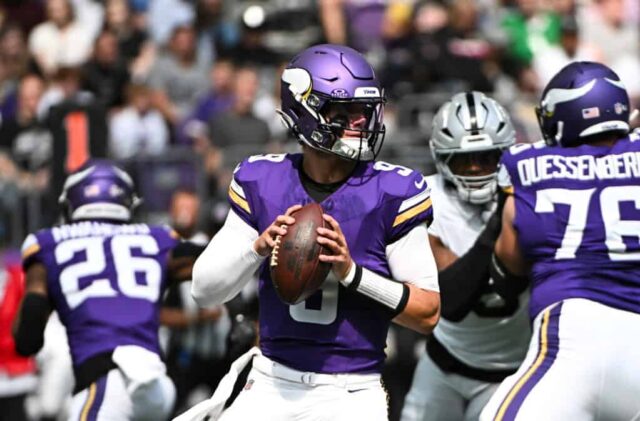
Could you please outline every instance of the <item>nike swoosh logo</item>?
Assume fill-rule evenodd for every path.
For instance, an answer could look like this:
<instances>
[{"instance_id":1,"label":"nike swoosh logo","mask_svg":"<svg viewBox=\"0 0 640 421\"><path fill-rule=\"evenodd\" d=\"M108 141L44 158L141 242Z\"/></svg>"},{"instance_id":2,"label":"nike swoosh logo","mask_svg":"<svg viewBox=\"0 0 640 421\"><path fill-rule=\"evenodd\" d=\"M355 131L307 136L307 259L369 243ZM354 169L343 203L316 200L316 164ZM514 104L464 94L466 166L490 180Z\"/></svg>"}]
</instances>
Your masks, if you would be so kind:
<instances>
[{"instance_id":1,"label":"nike swoosh logo","mask_svg":"<svg viewBox=\"0 0 640 421\"><path fill-rule=\"evenodd\" d=\"M365 388L360 388L362 389L348 390L348 393L354 393L359 392L364 390L368 390Z\"/></svg>"},{"instance_id":2,"label":"nike swoosh logo","mask_svg":"<svg viewBox=\"0 0 640 421\"><path fill-rule=\"evenodd\" d=\"M426 183L426 179L427 178L423 177L420 182L414 182L414 184L418 189L422 189L423 187Z\"/></svg>"}]
</instances>

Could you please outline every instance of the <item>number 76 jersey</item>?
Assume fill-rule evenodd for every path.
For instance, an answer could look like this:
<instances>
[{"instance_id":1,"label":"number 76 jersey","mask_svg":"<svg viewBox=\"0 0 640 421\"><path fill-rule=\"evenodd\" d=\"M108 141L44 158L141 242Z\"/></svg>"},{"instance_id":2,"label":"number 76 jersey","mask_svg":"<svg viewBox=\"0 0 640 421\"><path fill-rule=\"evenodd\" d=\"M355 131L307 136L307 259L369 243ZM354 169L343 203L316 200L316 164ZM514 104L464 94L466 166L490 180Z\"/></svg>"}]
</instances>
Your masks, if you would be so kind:
<instances>
[{"instance_id":1,"label":"number 76 jersey","mask_svg":"<svg viewBox=\"0 0 640 421\"><path fill-rule=\"evenodd\" d=\"M524 144L515 145L503 154L499 175L499 186L515 197L515 217L514 226L518 233L520 246L524 256L532 265L532 277L531 316L533 317L550 304L569 298L585 298L619 309L640 313L640 140L633 134L610 146L582 145L570 148L550 147L541 142L532 145Z\"/></svg>"},{"instance_id":2,"label":"number 76 jersey","mask_svg":"<svg viewBox=\"0 0 640 421\"><path fill-rule=\"evenodd\" d=\"M79 365L89 358L98 354L109 352L121 345L137 345L159 354L158 332L160 300L167 281L166 273L168 254L178 242L177 236L170 228L140 224L115 224L91 221L83 221L42 230L27 237L22 248L24 269L37 262L45 266L47 273L47 288L50 300L66 329L74 366Z\"/></svg>"}]
</instances>

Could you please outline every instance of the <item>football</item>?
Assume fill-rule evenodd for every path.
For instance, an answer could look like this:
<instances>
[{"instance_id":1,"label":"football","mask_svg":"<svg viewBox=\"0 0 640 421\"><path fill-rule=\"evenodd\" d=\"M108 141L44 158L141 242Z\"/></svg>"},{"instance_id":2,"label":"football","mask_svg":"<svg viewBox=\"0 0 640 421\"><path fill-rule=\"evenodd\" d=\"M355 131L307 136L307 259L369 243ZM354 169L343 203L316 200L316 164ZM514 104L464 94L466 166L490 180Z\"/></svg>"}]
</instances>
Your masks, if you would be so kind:
<instances>
[{"instance_id":1,"label":"football","mask_svg":"<svg viewBox=\"0 0 640 421\"><path fill-rule=\"evenodd\" d=\"M319 288L326 278L331 268L330 264L319 261L320 254L330 254L326 248L317 243L317 227L328 227L322 216L323 212L321 207L316 203L311 203L292 213L295 223L287 228L287 233L283 236L276 236L276 245L272 251L270 262L271 280L281 300L288 304L296 304L305 300Z\"/></svg>"}]
</instances>

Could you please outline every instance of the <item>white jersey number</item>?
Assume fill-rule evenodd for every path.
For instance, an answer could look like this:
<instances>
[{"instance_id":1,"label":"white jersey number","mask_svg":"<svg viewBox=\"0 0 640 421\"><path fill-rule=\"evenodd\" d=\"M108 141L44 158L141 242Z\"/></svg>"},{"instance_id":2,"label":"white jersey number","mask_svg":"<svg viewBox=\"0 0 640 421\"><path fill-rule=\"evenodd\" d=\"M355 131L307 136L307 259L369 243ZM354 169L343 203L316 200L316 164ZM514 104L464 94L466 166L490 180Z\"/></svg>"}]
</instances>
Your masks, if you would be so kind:
<instances>
[{"instance_id":1,"label":"white jersey number","mask_svg":"<svg viewBox=\"0 0 640 421\"><path fill-rule=\"evenodd\" d=\"M319 309L313 309L307 308L307 303L304 301L295 305L290 305L289 310L290 314L293 319L299 322L326 325L333 323L337 318L338 301L339 283L334 280L326 280L320 290L322 295L321 304Z\"/></svg>"},{"instance_id":2,"label":"white jersey number","mask_svg":"<svg viewBox=\"0 0 640 421\"><path fill-rule=\"evenodd\" d=\"M132 248L140 249L145 255L156 255L159 251L158 244L153 237L145 235L121 235L113 237L109 243L107 238L92 237L73 239L60 243L56 248L54 253L57 264L62 265L70 261L75 257L84 252L85 256L84 260L73 263L63 269L60 275L61 288L70 309L74 309L90 298L116 297L119 293L128 297L145 299L154 302L159 299L162 274L162 270L159 263L154 259L150 257L132 255ZM107 246L113 258L114 268L117 285L112 286L110 281L104 272L107 267ZM92 276L98 276L85 287L80 288L80 280ZM137 283L136 274L143 276L144 283Z\"/></svg>"},{"instance_id":3,"label":"white jersey number","mask_svg":"<svg viewBox=\"0 0 640 421\"><path fill-rule=\"evenodd\" d=\"M640 260L640 252L627 253L627 247L622 237L636 237L640 242L640 221L634 220L621 220L620 202L633 202L636 209L640 209L640 186L610 186L603 189L599 195L601 217L606 233L605 241L610 259L615 261L626 260ZM580 190L558 189L548 189L537 191L535 211L539 213L554 212L554 204L562 204L569 205L569 212L568 223L560 245L555 254L555 259L570 259L575 258L577 250L582 242L584 230L586 226L592 197L595 189Z\"/></svg>"},{"instance_id":4,"label":"white jersey number","mask_svg":"<svg viewBox=\"0 0 640 421\"><path fill-rule=\"evenodd\" d=\"M373 167L375 170L382 171L396 171L398 175L403 176L408 176L412 174L413 170L404 166L392 164L384 161L376 161Z\"/></svg>"}]
</instances>

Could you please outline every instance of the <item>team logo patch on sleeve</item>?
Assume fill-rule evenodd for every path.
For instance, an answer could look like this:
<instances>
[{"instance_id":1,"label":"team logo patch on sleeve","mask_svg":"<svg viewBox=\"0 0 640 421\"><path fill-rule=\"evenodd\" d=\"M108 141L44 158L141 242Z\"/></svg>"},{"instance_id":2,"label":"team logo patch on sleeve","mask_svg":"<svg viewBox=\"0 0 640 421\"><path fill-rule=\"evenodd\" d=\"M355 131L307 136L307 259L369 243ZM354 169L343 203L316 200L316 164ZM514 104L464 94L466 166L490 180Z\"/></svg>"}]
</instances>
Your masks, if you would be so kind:
<instances>
[{"instance_id":1,"label":"team logo patch on sleeve","mask_svg":"<svg viewBox=\"0 0 640 421\"><path fill-rule=\"evenodd\" d=\"M229 190L229 196L232 202L237 205L249 214L252 214L247 200L244 191L240 185L233 179L230 185Z\"/></svg>"},{"instance_id":2,"label":"team logo patch on sleeve","mask_svg":"<svg viewBox=\"0 0 640 421\"><path fill-rule=\"evenodd\" d=\"M426 189L418 194L402 202L397 215L393 223L393 228L400 224L431 208L432 202L430 195L430 189Z\"/></svg>"}]
</instances>

